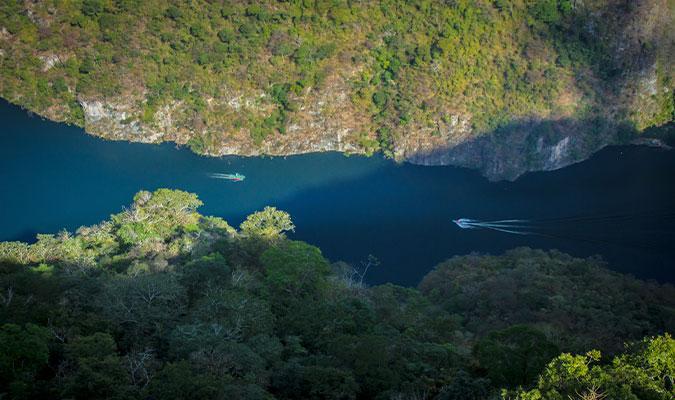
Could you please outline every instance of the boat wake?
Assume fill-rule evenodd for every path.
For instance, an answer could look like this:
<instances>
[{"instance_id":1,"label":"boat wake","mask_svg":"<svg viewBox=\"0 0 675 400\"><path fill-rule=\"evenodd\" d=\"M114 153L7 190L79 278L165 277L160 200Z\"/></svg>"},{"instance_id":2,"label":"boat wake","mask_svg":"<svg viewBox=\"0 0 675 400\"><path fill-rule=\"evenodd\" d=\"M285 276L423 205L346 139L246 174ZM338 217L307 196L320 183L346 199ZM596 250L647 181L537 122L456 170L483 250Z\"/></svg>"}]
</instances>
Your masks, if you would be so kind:
<instances>
[{"instance_id":1,"label":"boat wake","mask_svg":"<svg viewBox=\"0 0 675 400\"><path fill-rule=\"evenodd\" d=\"M644 248L655 248L650 237L655 237L660 240L672 240L675 235L675 229L658 230L654 231L653 226L663 225L658 223L675 218L675 213L666 211L658 212L657 211L628 214L587 215L542 219L518 219L482 220L467 218L461 218L452 220L459 228L471 230L490 230L508 234L523 235L534 235L544 237L603 244ZM627 241L627 237L635 237L636 232L645 238L646 242L639 243Z\"/></svg>"},{"instance_id":2,"label":"boat wake","mask_svg":"<svg viewBox=\"0 0 675 400\"><path fill-rule=\"evenodd\" d=\"M245 176L241 174L237 173L233 174L217 173L209 173L208 175L210 178L227 180L239 182L244 180Z\"/></svg>"}]
</instances>

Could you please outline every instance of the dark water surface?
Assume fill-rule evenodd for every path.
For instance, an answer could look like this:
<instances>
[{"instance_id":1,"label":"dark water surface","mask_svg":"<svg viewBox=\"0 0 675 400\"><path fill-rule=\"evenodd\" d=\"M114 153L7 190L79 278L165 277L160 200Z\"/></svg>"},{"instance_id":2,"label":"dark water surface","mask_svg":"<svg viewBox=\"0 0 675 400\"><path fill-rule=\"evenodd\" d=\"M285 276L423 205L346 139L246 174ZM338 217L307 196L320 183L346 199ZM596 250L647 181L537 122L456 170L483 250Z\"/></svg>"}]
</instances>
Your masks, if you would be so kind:
<instances>
[{"instance_id":1,"label":"dark water surface","mask_svg":"<svg viewBox=\"0 0 675 400\"><path fill-rule=\"evenodd\" d=\"M318 245L329 259L356 263L373 253L382 263L368 275L369 283L391 282L414 286L435 264L454 255L476 252L498 253L517 246L558 249L580 257L601 253L612 269L662 281L675 281L675 218L675 152L645 147L617 147L605 149L589 160L558 171L526 174L515 182L490 183L474 171L452 167L425 167L394 163L381 158L347 157L333 152L281 158L201 157L171 144L149 145L120 142L109 142L84 134L82 130L33 117L6 102L0 102L0 240L33 240L36 233L53 233L99 222L129 203L136 191L168 187L197 193L205 203L200 212L223 217L236 227L246 215L270 204L290 212L298 229L292 237ZM450 218L505 219L549 219L578 216L608 216L597 220L553 221L545 223L548 236L516 235L491 231L458 229ZM212 172L240 172L248 177L244 182L234 183L208 178Z\"/></svg>"}]
</instances>

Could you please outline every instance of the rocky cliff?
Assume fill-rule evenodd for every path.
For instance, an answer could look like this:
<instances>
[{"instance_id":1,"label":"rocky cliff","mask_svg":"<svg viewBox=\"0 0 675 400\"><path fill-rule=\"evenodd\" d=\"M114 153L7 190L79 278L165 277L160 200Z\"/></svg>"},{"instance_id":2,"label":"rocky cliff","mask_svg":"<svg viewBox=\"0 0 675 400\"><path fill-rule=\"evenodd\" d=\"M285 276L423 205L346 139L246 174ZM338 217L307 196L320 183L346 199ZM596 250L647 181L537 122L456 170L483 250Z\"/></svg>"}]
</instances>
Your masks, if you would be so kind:
<instances>
[{"instance_id":1,"label":"rocky cliff","mask_svg":"<svg viewBox=\"0 0 675 400\"><path fill-rule=\"evenodd\" d=\"M555 170L586 159L606 145L625 143L632 133L632 129L612 124L598 125L597 121L578 121L567 119L521 121L505 127L494 133L475 137L467 120L454 117L450 123L444 125L440 134L431 135L423 131L410 133L394 144L395 160L422 165L451 165L477 169L490 180L514 180L525 172ZM359 125L351 113L343 112L339 115L327 115L326 105L341 112L350 105L341 93L328 100L317 102L315 107L306 111L306 119L289 123L287 134L270 136L258 145L247 135L226 135L218 147L206 149L204 153L212 156L233 155L251 156L266 155L279 156L328 151L335 151L363 155L369 150L362 145L368 124ZM108 139L150 143L170 141L189 146L191 138L202 133L172 124L179 105L160 110L152 124L145 124L136 119L128 119L134 110L125 104L80 100L84 112L86 132ZM637 140L635 144L654 145L654 140Z\"/></svg>"},{"instance_id":2,"label":"rocky cliff","mask_svg":"<svg viewBox=\"0 0 675 400\"><path fill-rule=\"evenodd\" d=\"M391 0L379 4L334 4L326 9L286 2L177 3L171 6L151 0L142 7L131 7L126 2L89 1L71 3L9 2L0 6L0 96L46 117L83 126L88 133L109 139L153 143L172 141L205 155L285 155L324 151L370 154L378 150L397 160L426 165L456 165L478 169L491 180L514 179L528 171L557 169L584 159L605 145L629 141L646 128L671 123L675 109L673 97L673 13L668 0L601 0L578 2L551 0L524 4L495 1L428 3Z\"/></svg>"}]
</instances>

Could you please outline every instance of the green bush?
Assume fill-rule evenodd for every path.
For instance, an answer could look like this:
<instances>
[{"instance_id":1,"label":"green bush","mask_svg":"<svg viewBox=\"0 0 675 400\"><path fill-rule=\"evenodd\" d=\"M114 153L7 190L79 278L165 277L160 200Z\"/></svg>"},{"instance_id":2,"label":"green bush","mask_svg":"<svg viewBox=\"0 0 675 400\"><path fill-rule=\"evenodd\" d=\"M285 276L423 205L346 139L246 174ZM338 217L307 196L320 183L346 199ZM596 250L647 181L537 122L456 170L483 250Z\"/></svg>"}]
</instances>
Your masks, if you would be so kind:
<instances>
[{"instance_id":1,"label":"green bush","mask_svg":"<svg viewBox=\"0 0 675 400\"><path fill-rule=\"evenodd\" d=\"M183 16L182 12L178 7L174 6L169 6L166 10L164 15L171 19L176 20L177 20Z\"/></svg>"},{"instance_id":2,"label":"green bush","mask_svg":"<svg viewBox=\"0 0 675 400\"><path fill-rule=\"evenodd\" d=\"M103 0L83 0L82 5L82 13L87 16L92 16L97 15L103 11L103 7L104 5Z\"/></svg>"}]
</instances>

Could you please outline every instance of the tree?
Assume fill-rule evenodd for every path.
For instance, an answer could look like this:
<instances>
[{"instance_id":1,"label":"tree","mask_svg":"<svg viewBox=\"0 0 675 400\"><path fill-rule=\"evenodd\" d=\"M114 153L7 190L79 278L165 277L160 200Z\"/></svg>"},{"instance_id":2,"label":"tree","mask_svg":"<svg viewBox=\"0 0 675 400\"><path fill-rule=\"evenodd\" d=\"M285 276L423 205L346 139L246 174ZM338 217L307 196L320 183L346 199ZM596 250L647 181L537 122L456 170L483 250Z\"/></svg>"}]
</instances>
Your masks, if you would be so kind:
<instances>
[{"instance_id":1,"label":"tree","mask_svg":"<svg viewBox=\"0 0 675 400\"><path fill-rule=\"evenodd\" d=\"M355 399L358 391L358 386L352 374L347 370L329 366L313 365L302 365L295 361L291 361L275 376L272 383L275 393L279 394L281 398L287 399L300 398L306 399L343 400Z\"/></svg>"},{"instance_id":2,"label":"tree","mask_svg":"<svg viewBox=\"0 0 675 400\"><path fill-rule=\"evenodd\" d=\"M522 325L516 325L503 330L493 332L478 342L474 349L474 353L479 363L481 369L486 370L487 377L497 386L507 386L526 385L532 382L550 360L558 354L558 348L547 339L543 333L533 328Z\"/></svg>"},{"instance_id":3,"label":"tree","mask_svg":"<svg viewBox=\"0 0 675 400\"><path fill-rule=\"evenodd\" d=\"M184 288L180 286L175 275L164 273L156 273L154 274L143 274L136 277L123 277L109 281L105 287L101 301L101 308L108 319L119 327L124 328L125 338L129 345L142 346L152 345L153 341L159 339L155 336L163 333L163 329L173 325L185 306L185 299Z\"/></svg>"},{"instance_id":4,"label":"tree","mask_svg":"<svg viewBox=\"0 0 675 400\"><path fill-rule=\"evenodd\" d=\"M236 37L234 32L230 29L223 29L219 31L217 35L221 42L226 43L230 43L234 41Z\"/></svg>"},{"instance_id":5,"label":"tree","mask_svg":"<svg viewBox=\"0 0 675 400\"><path fill-rule=\"evenodd\" d=\"M182 11L177 7L172 5L168 7L165 13L165 15L169 18L173 20L176 20L182 17Z\"/></svg>"},{"instance_id":6,"label":"tree","mask_svg":"<svg viewBox=\"0 0 675 400\"><path fill-rule=\"evenodd\" d=\"M538 0L533 3L530 10L534 17L540 20L545 23L556 23L559 19L558 0Z\"/></svg>"},{"instance_id":7,"label":"tree","mask_svg":"<svg viewBox=\"0 0 675 400\"><path fill-rule=\"evenodd\" d=\"M29 262L31 257L30 245L22 242L14 241L12 242L0 242L0 261L24 264Z\"/></svg>"},{"instance_id":8,"label":"tree","mask_svg":"<svg viewBox=\"0 0 675 400\"><path fill-rule=\"evenodd\" d=\"M145 191L138 192L134 197L134 202L131 208L119 214L113 215L111 218L115 226L117 235L123 243L129 245L138 244L151 239L165 239L182 229L193 230L199 220L199 216L196 212L197 208L203 204L196 195L178 190L160 189L152 193Z\"/></svg>"},{"instance_id":9,"label":"tree","mask_svg":"<svg viewBox=\"0 0 675 400\"><path fill-rule=\"evenodd\" d=\"M93 59L93 58L86 56L82 61L79 67L79 72L83 74L88 74L92 72L93 72L96 67L96 65Z\"/></svg>"},{"instance_id":10,"label":"tree","mask_svg":"<svg viewBox=\"0 0 675 400\"><path fill-rule=\"evenodd\" d=\"M103 0L84 0L82 4L82 14L89 16L95 16L103 11Z\"/></svg>"},{"instance_id":11,"label":"tree","mask_svg":"<svg viewBox=\"0 0 675 400\"><path fill-rule=\"evenodd\" d=\"M198 298L204 295L205 291L214 286L225 286L229 285L231 277L231 272L224 257L219 253L213 253L193 260L184 265L182 269L183 274L181 278L181 285L187 289L188 298L192 303Z\"/></svg>"},{"instance_id":12,"label":"tree","mask_svg":"<svg viewBox=\"0 0 675 400\"><path fill-rule=\"evenodd\" d=\"M278 210L274 207L265 207L263 211L256 212L248 216L246 220L240 225L241 233L247 236L261 237L267 239L278 239L284 237L284 232L293 231L295 227L291 219L290 215L286 212Z\"/></svg>"},{"instance_id":13,"label":"tree","mask_svg":"<svg viewBox=\"0 0 675 400\"><path fill-rule=\"evenodd\" d=\"M29 397L37 373L46 366L49 358L49 350L48 346L49 338L47 329L33 324L27 324L23 327L13 324L5 324L0 327L0 398L3 393L9 393L12 398L25 398Z\"/></svg>"},{"instance_id":14,"label":"tree","mask_svg":"<svg viewBox=\"0 0 675 400\"><path fill-rule=\"evenodd\" d=\"M188 359L200 370L214 376L227 376L241 378L248 376L261 378L265 376L266 360L255 352L244 342L240 342L236 331L230 326L226 326L216 323L197 323L177 326L171 334L170 343L174 353L181 358Z\"/></svg>"},{"instance_id":15,"label":"tree","mask_svg":"<svg viewBox=\"0 0 675 400\"><path fill-rule=\"evenodd\" d=\"M435 400L484 400L489 394L489 389L490 383L488 379L475 378L465 371L462 370L457 372L453 377L450 383L443 388Z\"/></svg>"},{"instance_id":16,"label":"tree","mask_svg":"<svg viewBox=\"0 0 675 400\"><path fill-rule=\"evenodd\" d=\"M536 387L528 391L520 390L513 393L505 392L505 397L527 400L548 400L589 399L634 399L667 400L675 398L675 342L669 334L657 337L647 338L640 342L627 346L625 353L614 358L610 364L600 364L600 352L595 350L582 355L562 354L549 363L539 378Z\"/></svg>"},{"instance_id":17,"label":"tree","mask_svg":"<svg viewBox=\"0 0 675 400\"><path fill-rule=\"evenodd\" d=\"M117 347L113 338L107 333L98 332L89 336L83 336L76 338L70 343L65 346L66 360L63 367L65 375L62 385L62 396L77 399L100 399L121 398L131 390L129 377L123 366L122 360L117 353Z\"/></svg>"},{"instance_id":18,"label":"tree","mask_svg":"<svg viewBox=\"0 0 675 400\"><path fill-rule=\"evenodd\" d=\"M579 259L560 252L517 248L498 256L474 255L455 257L440 264L421 281L419 288L431 301L449 311L463 316L463 325L466 330L484 335L492 331L505 329L514 324L540 326L555 338L562 351L583 353L589 349L596 348L604 352L622 351L624 342L642 339L646 334L655 334L671 330L675 323L675 288L671 285L662 285L655 282L644 282L609 270L605 262L596 257Z\"/></svg>"},{"instance_id":19,"label":"tree","mask_svg":"<svg viewBox=\"0 0 675 400\"><path fill-rule=\"evenodd\" d=\"M155 398L160 399L191 400L203 400L220 399L219 394L221 392L222 384L219 379L205 374L201 374L192 369L187 361L182 360L174 363L168 363L162 368L151 382L148 389L148 393Z\"/></svg>"},{"instance_id":20,"label":"tree","mask_svg":"<svg viewBox=\"0 0 675 400\"><path fill-rule=\"evenodd\" d=\"M383 91L378 91L373 94L372 99L375 106L379 109L383 109L386 105L388 98L387 93Z\"/></svg>"},{"instance_id":21,"label":"tree","mask_svg":"<svg viewBox=\"0 0 675 400\"><path fill-rule=\"evenodd\" d=\"M281 290L296 295L316 291L321 284L326 282L326 278L330 271L329 264L318 248L299 241L287 241L262 253L261 260L265 272L267 284L275 290Z\"/></svg>"},{"instance_id":22,"label":"tree","mask_svg":"<svg viewBox=\"0 0 675 400\"><path fill-rule=\"evenodd\" d=\"M219 326L223 337L238 340L247 339L260 334L267 334L272 332L274 319L268 302L240 289L228 287L212 287L204 290L203 296L196 303L191 311L197 321L208 323L213 326Z\"/></svg>"}]
</instances>

